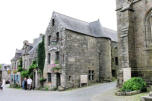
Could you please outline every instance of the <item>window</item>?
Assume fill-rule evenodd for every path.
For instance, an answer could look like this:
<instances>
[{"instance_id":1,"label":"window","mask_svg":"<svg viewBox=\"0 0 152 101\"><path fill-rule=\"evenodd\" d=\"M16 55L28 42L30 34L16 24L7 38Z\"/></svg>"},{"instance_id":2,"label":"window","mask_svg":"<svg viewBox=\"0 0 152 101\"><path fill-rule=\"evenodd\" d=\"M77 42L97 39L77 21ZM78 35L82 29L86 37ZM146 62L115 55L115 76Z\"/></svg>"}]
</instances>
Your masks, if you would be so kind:
<instances>
[{"instance_id":1,"label":"window","mask_svg":"<svg viewBox=\"0 0 152 101\"><path fill-rule=\"evenodd\" d=\"M53 18L52 20L52 26L56 25L55 24L55 20Z\"/></svg>"},{"instance_id":2,"label":"window","mask_svg":"<svg viewBox=\"0 0 152 101\"><path fill-rule=\"evenodd\" d=\"M88 79L90 80L94 80L94 70L89 70L88 73Z\"/></svg>"},{"instance_id":3,"label":"window","mask_svg":"<svg viewBox=\"0 0 152 101\"><path fill-rule=\"evenodd\" d=\"M51 82L51 73L48 73L48 82Z\"/></svg>"},{"instance_id":4,"label":"window","mask_svg":"<svg viewBox=\"0 0 152 101\"><path fill-rule=\"evenodd\" d=\"M51 35L49 35L48 38L48 45L50 45L51 41Z\"/></svg>"},{"instance_id":5,"label":"window","mask_svg":"<svg viewBox=\"0 0 152 101\"><path fill-rule=\"evenodd\" d=\"M115 65L118 65L118 57L115 57Z\"/></svg>"},{"instance_id":6,"label":"window","mask_svg":"<svg viewBox=\"0 0 152 101\"><path fill-rule=\"evenodd\" d=\"M71 76L69 76L68 80L71 81Z\"/></svg>"},{"instance_id":7,"label":"window","mask_svg":"<svg viewBox=\"0 0 152 101\"><path fill-rule=\"evenodd\" d=\"M52 63L51 62L51 55L52 54L48 53L48 64Z\"/></svg>"},{"instance_id":8,"label":"window","mask_svg":"<svg viewBox=\"0 0 152 101\"><path fill-rule=\"evenodd\" d=\"M62 59L63 57L63 61L62 61L64 65L64 53Z\"/></svg>"},{"instance_id":9,"label":"window","mask_svg":"<svg viewBox=\"0 0 152 101\"><path fill-rule=\"evenodd\" d=\"M57 32L56 35L56 42L60 41L59 40L59 32Z\"/></svg>"},{"instance_id":10,"label":"window","mask_svg":"<svg viewBox=\"0 0 152 101\"><path fill-rule=\"evenodd\" d=\"M56 52L56 62L59 62L59 52Z\"/></svg>"},{"instance_id":11,"label":"window","mask_svg":"<svg viewBox=\"0 0 152 101\"><path fill-rule=\"evenodd\" d=\"M152 9L147 15L145 21L145 47L147 48L152 47Z\"/></svg>"}]
</instances>

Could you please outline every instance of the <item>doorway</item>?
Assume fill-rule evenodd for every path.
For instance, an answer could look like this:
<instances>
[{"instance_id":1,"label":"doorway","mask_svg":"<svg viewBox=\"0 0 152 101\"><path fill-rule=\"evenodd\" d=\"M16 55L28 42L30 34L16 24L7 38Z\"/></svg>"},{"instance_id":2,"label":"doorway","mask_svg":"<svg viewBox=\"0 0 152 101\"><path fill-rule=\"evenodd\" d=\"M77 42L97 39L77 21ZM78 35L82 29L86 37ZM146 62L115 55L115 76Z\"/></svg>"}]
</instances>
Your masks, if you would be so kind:
<instances>
[{"instance_id":1,"label":"doorway","mask_svg":"<svg viewBox=\"0 0 152 101\"><path fill-rule=\"evenodd\" d=\"M61 74L60 73L56 73L57 78L57 82L55 83L57 83L57 87L61 85Z\"/></svg>"}]
</instances>

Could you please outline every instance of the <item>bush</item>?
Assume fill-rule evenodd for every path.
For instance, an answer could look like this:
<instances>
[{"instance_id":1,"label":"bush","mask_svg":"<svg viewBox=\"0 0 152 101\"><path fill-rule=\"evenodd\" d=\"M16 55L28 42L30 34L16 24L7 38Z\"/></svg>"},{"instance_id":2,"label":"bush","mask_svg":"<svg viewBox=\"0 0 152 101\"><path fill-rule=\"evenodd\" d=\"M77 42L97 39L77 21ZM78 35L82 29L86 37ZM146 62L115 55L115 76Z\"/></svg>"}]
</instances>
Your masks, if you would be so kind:
<instances>
[{"instance_id":1,"label":"bush","mask_svg":"<svg viewBox=\"0 0 152 101\"><path fill-rule=\"evenodd\" d=\"M146 87L146 83L143 79L138 77L133 77L135 78L132 78L125 82L122 87L121 90L122 91L128 92L137 90L144 91Z\"/></svg>"},{"instance_id":2,"label":"bush","mask_svg":"<svg viewBox=\"0 0 152 101\"><path fill-rule=\"evenodd\" d=\"M41 79L40 77L40 82L45 82L46 80L46 79L42 77Z\"/></svg>"},{"instance_id":3,"label":"bush","mask_svg":"<svg viewBox=\"0 0 152 101\"><path fill-rule=\"evenodd\" d=\"M18 67L17 72L22 72L23 71L22 67Z\"/></svg>"},{"instance_id":4,"label":"bush","mask_svg":"<svg viewBox=\"0 0 152 101\"><path fill-rule=\"evenodd\" d=\"M21 75L24 79L24 77L28 77L29 75L29 71L27 70L23 70L21 73Z\"/></svg>"}]
</instances>

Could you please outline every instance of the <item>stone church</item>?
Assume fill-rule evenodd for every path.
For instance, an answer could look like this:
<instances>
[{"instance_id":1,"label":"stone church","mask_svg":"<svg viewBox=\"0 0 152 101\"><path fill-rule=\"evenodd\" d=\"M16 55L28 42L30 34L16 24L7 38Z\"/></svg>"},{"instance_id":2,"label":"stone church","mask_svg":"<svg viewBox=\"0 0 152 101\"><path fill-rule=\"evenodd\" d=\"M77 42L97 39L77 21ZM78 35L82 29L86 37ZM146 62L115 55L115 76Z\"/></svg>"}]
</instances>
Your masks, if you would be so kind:
<instances>
[{"instance_id":1,"label":"stone church","mask_svg":"<svg viewBox=\"0 0 152 101\"><path fill-rule=\"evenodd\" d=\"M117 51L117 33L114 31L110 29L101 26L99 20L90 23L73 18L56 12L53 12L51 20L48 27L46 31L45 40L45 45L46 55L44 71L43 76L44 74L44 78L48 78L47 79L44 85L53 88L57 88L60 86L64 88L68 88L79 87L81 82L81 76L86 75L88 83L90 84L91 83L107 81L111 81L112 77L112 70L111 65L112 67L112 61L117 61L116 65L118 65L118 58L117 54L111 54L114 52L111 52L113 47L113 51ZM116 72L114 68L113 73L117 73ZM111 57L114 56L116 57Z\"/></svg>"},{"instance_id":2,"label":"stone church","mask_svg":"<svg viewBox=\"0 0 152 101\"><path fill-rule=\"evenodd\" d=\"M152 75L151 77L152 71L152 0L116 0L117 8L116 7L117 14L118 34L119 38L118 40L119 44L118 49L119 47L119 60L120 72L118 78L119 78L118 83L118 85L121 85L124 81L124 75L126 75L122 69L125 68L131 68L131 73L130 73L133 78L135 76L142 77L148 82L146 83L151 83L152 81Z\"/></svg>"}]
</instances>

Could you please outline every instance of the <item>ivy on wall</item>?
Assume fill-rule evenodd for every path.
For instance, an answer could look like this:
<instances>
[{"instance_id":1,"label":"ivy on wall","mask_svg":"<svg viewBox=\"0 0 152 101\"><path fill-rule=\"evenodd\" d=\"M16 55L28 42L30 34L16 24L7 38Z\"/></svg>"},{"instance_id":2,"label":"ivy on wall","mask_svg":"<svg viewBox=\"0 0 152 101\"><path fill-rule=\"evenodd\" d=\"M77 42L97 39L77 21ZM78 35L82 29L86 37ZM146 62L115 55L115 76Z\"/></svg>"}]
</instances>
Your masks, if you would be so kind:
<instances>
[{"instance_id":1,"label":"ivy on wall","mask_svg":"<svg viewBox=\"0 0 152 101\"><path fill-rule=\"evenodd\" d=\"M38 67L41 71L43 73L44 66L45 60L45 46L44 37L43 35L42 41L43 42L39 43L38 48L37 52L38 50Z\"/></svg>"},{"instance_id":2,"label":"ivy on wall","mask_svg":"<svg viewBox=\"0 0 152 101\"><path fill-rule=\"evenodd\" d=\"M17 72L19 72L23 71L22 64L22 58L20 58L18 68Z\"/></svg>"}]
</instances>

